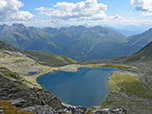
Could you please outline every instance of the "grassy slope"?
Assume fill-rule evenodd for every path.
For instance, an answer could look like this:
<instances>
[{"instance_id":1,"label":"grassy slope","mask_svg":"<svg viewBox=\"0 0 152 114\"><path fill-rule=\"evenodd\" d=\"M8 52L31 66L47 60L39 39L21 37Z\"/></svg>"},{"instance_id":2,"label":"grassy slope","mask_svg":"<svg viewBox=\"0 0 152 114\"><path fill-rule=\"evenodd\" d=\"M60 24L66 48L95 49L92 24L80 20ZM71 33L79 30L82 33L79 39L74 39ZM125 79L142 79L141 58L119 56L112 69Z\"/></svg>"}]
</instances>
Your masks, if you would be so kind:
<instances>
[{"instance_id":1,"label":"grassy slope","mask_svg":"<svg viewBox=\"0 0 152 114\"><path fill-rule=\"evenodd\" d=\"M40 88L42 87L36 82L36 81L35 77L39 76L47 72L50 68L51 67L41 65L37 62L29 58L24 55L20 56L11 55L6 53L0 52L0 73L2 76L1 72L2 73L6 75L4 76L13 75L16 73L20 75L20 77L24 84L29 85L27 86L32 87L34 86ZM30 73L34 73L33 75ZM11 77L6 77L9 78Z\"/></svg>"},{"instance_id":2,"label":"grassy slope","mask_svg":"<svg viewBox=\"0 0 152 114\"><path fill-rule=\"evenodd\" d=\"M69 64L77 63L77 61L70 59L71 58L61 56L54 54L46 52L34 51L24 51L25 53L29 55L36 60L40 61L40 64L52 66L58 67L56 66L63 66Z\"/></svg>"},{"instance_id":3,"label":"grassy slope","mask_svg":"<svg viewBox=\"0 0 152 114\"><path fill-rule=\"evenodd\" d=\"M152 60L152 42L150 43L143 48L139 51L138 52L131 55L125 58L126 60L126 62L132 62L141 61L145 61Z\"/></svg>"},{"instance_id":4,"label":"grassy slope","mask_svg":"<svg viewBox=\"0 0 152 114\"><path fill-rule=\"evenodd\" d=\"M126 69L128 66L121 64L86 64L85 66L90 68L101 67L109 67L121 69Z\"/></svg>"},{"instance_id":5,"label":"grassy slope","mask_svg":"<svg viewBox=\"0 0 152 114\"><path fill-rule=\"evenodd\" d=\"M115 108L122 107L125 109L127 109L127 113L130 114L149 114L152 112L152 108L149 102L150 101L152 101L152 93L150 93L149 88L143 83L138 79L135 77L119 71L115 71L110 79L108 83L110 91L110 92L106 101L102 104L102 108L107 108L107 107L111 108Z\"/></svg>"}]
</instances>

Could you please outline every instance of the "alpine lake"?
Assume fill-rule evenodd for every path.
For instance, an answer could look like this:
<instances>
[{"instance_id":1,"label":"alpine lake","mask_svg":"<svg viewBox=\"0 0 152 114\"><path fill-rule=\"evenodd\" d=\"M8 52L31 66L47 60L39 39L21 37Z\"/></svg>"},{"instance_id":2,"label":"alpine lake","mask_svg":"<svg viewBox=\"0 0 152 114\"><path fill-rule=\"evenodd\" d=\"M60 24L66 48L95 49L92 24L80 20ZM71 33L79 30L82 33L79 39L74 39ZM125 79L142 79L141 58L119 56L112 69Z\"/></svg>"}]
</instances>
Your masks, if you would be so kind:
<instances>
[{"instance_id":1,"label":"alpine lake","mask_svg":"<svg viewBox=\"0 0 152 114\"><path fill-rule=\"evenodd\" d=\"M37 78L38 83L45 89L49 90L55 94L61 101L67 104L70 104L78 106L78 105L86 107L90 107L92 106L99 105L106 100L106 98L109 92L108 85L108 77L110 77L111 76L113 71L115 71L119 70L119 69L103 67L95 68L91 68L83 67L78 69L78 72L71 72L59 71L55 71L52 73L48 73L41 76Z\"/></svg>"}]
</instances>

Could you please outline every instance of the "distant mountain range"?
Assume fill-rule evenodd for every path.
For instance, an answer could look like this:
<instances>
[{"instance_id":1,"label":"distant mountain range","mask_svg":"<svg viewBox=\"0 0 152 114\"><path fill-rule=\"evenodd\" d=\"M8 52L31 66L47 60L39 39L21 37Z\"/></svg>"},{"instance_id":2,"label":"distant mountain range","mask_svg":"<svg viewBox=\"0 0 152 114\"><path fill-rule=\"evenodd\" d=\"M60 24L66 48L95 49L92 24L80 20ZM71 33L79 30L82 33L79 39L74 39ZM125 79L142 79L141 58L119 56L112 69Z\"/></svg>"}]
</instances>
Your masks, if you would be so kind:
<instances>
[{"instance_id":1,"label":"distant mountain range","mask_svg":"<svg viewBox=\"0 0 152 114\"><path fill-rule=\"evenodd\" d=\"M150 30L147 34L144 33L140 35L137 35L129 37L128 38L117 32L109 28L105 28L100 26L91 27L79 26L63 27L59 29L48 27L42 29L34 27L27 27L22 24L14 24L11 26L4 24L5 25L0 25L0 40L1 40L19 49L30 50L35 50L54 53L69 57L76 60L96 59L113 58L119 57L121 56L125 56L137 51L140 49L152 40L152 37L150 37L150 33L151 35L152 33Z\"/></svg>"},{"instance_id":2,"label":"distant mountain range","mask_svg":"<svg viewBox=\"0 0 152 114\"><path fill-rule=\"evenodd\" d=\"M117 32L122 34L123 35L127 37L130 36L144 32L141 30L134 30L124 29L120 29L112 28L113 30Z\"/></svg>"},{"instance_id":3,"label":"distant mountain range","mask_svg":"<svg viewBox=\"0 0 152 114\"><path fill-rule=\"evenodd\" d=\"M110 63L115 63L124 64L135 63L135 64L139 63L150 64L152 61L152 41L149 43L148 44L138 51L130 55L121 57L120 58L110 59L97 59L91 60L81 61L81 65L82 63L85 64L97 64L102 63L104 62L109 64Z\"/></svg>"}]
</instances>

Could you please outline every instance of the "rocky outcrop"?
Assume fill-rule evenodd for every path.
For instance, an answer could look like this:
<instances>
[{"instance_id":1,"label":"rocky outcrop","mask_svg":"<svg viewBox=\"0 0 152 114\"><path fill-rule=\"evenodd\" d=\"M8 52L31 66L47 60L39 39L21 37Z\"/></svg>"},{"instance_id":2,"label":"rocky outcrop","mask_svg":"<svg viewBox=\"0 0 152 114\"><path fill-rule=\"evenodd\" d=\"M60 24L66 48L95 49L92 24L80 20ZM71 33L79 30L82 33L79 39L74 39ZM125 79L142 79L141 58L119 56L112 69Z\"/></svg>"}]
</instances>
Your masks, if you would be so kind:
<instances>
[{"instance_id":1,"label":"rocky outcrop","mask_svg":"<svg viewBox=\"0 0 152 114\"><path fill-rule=\"evenodd\" d=\"M4 111L2 110L0 110L0 114L4 114Z\"/></svg>"},{"instance_id":2,"label":"rocky outcrop","mask_svg":"<svg viewBox=\"0 0 152 114\"><path fill-rule=\"evenodd\" d=\"M46 71L49 67L45 67L44 69L39 65L36 64L36 61L33 60L27 57L19 50L9 45L4 43L5 42L0 41L0 59L1 57L0 66L0 101L4 100L7 101L11 101L12 104L18 107L24 108L28 107L32 107L31 110L32 113L36 113L36 109L37 110L40 112L51 112L51 110L63 109L63 106L61 101L51 92L47 90L41 89L36 88L30 79L29 81L25 80L23 76L25 76L25 78L32 75L32 76L38 73L41 73ZM29 85L29 84L33 85L32 87L30 86ZM30 68L34 66L36 68ZM1 109L0 108L1 112L3 113Z\"/></svg>"},{"instance_id":3,"label":"rocky outcrop","mask_svg":"<svg viewBox=\"0 0 152 114\"><path fill-rule=\"evenodd\" d=\"M91 112L94 114L128 114L125 112L127 111L122 108L112 109L107 108L105 109L95 110Z\"/></svg>"},{"instance_id":4,"label":"rocky outcrop","mask_svg":"<svg viewBox=\"0 0 152 114\"><path fill-rule=\"evenodd\" d=\"M38 105L48 105L52 107L54 109L58 109L63 108L63 105L62 105L60 100L51 92L43 89L31 88L28 87L24 85L20 82L21 83L18 83L15 81L10 80L6 78L1 75L0 76L0 100L8 100L12 101L13 104L20 107L24 107Z\"/></svg>"},{"instance_id":5,"label":"rocky outcrop","mask_svg":"<svg viewBox=\"0 0 152 114\"><path fill-rule=\"evenodd\" d=\"M34 105L36 106L31 106L21 109L21 111L25 110L32 113L41 114L87 114L88 111L87 108L79 106L63 106L65 107L61 109L57 109L55 110L51 107L47 105L42 105L44 106L40 105L42 106L38 105Z\"/></svg>"},{"instance_id":6,"label":"rocky outcrop","mask_svg":"<svg viewBox=\"0 0 152 114\"><path fill-rule=\"evenodd\" d=\"M22 56L23 54L23 52L19 50L18 49L13 47L8 44L7 44L0 40L0 51L11 55L18 56Z\"/></svg>"}]
</instances>

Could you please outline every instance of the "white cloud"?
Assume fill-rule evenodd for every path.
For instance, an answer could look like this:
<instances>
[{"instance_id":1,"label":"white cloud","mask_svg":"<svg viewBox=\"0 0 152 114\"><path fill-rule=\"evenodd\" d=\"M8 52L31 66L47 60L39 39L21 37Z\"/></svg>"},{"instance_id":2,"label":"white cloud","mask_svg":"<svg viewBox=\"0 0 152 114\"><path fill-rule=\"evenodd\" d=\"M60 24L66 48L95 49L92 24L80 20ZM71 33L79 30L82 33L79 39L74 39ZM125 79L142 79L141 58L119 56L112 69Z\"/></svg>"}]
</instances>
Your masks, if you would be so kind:
<instances>
[{"instance_id":1,"label":"white cloud","mask_svg":"<svg viewBox=\"0 0 152 114\"><path fill-rule=\"evenodd\" d=\"M144 11L142 14L145 16L152 16L152 0L130 0L131 3L137 11Z\"/></svg>"},{"instance_id":2,"label":"white cloud","mask_svg":"<svg viewBox=\"0 0 152 114\"><path fill-rule=\"evenodd\" d=\"M18 12L14 15L12 15L12 19L17 20L29 20L33 18L34 16L34 15L27 11L20 11Z\"/></svg>"},{"instance_id":3,"label":"white cloud","mask_svg":"<svg viewBox=\"0 0 152 114\"><path fill-rule=\"evenodd\" d=\"M49 26L48 25L54 26L58 26L75 25L86 25L86 24L91 26L96 25L107 24L109 25L114 23L114 24L119 22L123 20L124 18L117 14L113 16L107 16L105 13L105 12L107 9L107 5L102 3L98 3L97 0L88 0L84 1L78 2L77 3L59 2L51 8L47 8L43 7L36 8L37 12L38 10L40 15L41 14L46 15L50 17L50 21L47 20L46 23L51 23L45 26ZM41 25L44 25L45 23L45 21L40 21L44 24Z\"/></svg>"},{"instance_id":4,"label":"white cloud","mask_svg":"<svg viewBox=\"0 0 152 114\"><path fill-rule=\"evenodd\" d=\"M19 11L19 8L23 7L23 3L17 0L0 0L0 21L4 21L15 20L29 20L33 18L34 16L34 15L27 11Z\"/></svg>"},{"instance_id":5,"label":"white cloud","mask_svg":"<svg viewBox=\"0 0 152 114\"><path fill-rule=\"evenodd\" d=\"M49 16L53 18L65 20L70 19L80 19L78 20L83 19L81 20L88 19L96 19L94 20L106 18L106 15L104 11L108 10L107 9L107 5L106 5L102 3L98 3L97 0L87 0L85 1L78 2L74 4L75 3L62 2L58 2L55 6L54 4L53 8L47 8L43 7L37 8L35 9L41 13L39 14L43 14Z\"/></svg>"},{"instance_id":6,"label":"white cloud","mask_svg":"<svg viewBox=\"0 0 152 114\"><path fill-rule=\"evenodd\" d=\"M152 12L146 12L142 13L142 15L147 16L152 16Z\"/></svg>"},{"instance_id":7,"label":"white cloud","mask_svg":"<svg viewBox=\"0 0 152 114\"><path fill-rule=\"evenodd\" d=\"M150 19L137 19L129 17L128 18L124 18L122 17L118 14L111 16L106 15L105 11L107 10L107 5L102 3L97 2L97 0L88 0L75 3L61 2L56 3L52 8L50 8L40 7L35 9L41 14L46 15L50 17L50 19L46 20L35 20L27 21L25 20L29 20L33 18L33 16L30 12L26 11L20 11L19 8L23 7L23 3L22 3L18 0L0 0L0 21L1 19L0 24L3 20L3 22L10 23L10 24L15 22L20 23L24 23L25 25L32 26L45 26L58 27L70 25L87 25L91 26L100 25L119 26L130 25L136 25L145 24L147 25L152 24L152 20ZM146 4L150 5L151 0L147 3L148 2L142 2L145 0L131 0L131 4L134 5L135 9L139 11L144 11L143 15L147 16L152 16L152 12L150 14L151 8L150 6L146 7L147 6ZM11 20L12 21L7 21L7 20Z\"/></svg>"},{"instance_id":8,"label":"white cloud","mask_svg":"<svg viewBox=\"0 0 152 114\"><path fill-rule=\"evenodd\" d=\"M135 25L143 23L147 23L147 21L146 20L142 20L130 19L131 18L126 19L122 17L118 14L116 14L113 16L107 16L105 12L107 9L107 5L102 3L98 3L97 0L87 0L85 1L77 2L77 3L59 2L51 8L47 8L43 7L36 8L37 11L39 11L39 14L46 15L50 17L50 20L48 20L38 21L42 24L40 25L52 26L54 27L72 25L87 25L91 26L98 25L107 25L112 26L131 25L131 24ZM133 4L134 4L133 0L132 3ZM48 24L45 24L46 23Z\"/></svg>"},{"instance_id":9,"label":"white cloud","mask_svg":"<svg viewBox=\"0 0 152 114\"><path fill-rule=\"evenodd\" d=\"M152 23L152 19L143 19L127 18L128 19L120 17L119 16L117 13L115 16L109 16L108 18L101 20L87 20L89 21L84 20L78 21L78 20L74 18L72 19L67 20L69 21L61 20L55 20L57 19L51 20L39 20L23 21L11 21L7 22L7 24L12 25L14 23L22 23L26 25L26 26L30 26L47 27L59 27L75 25L75 26L80 25L97 26L95 25L108 26L106 25L110 26L120 28L124 27L128 25L132 25L137 26L144 25L148 27L151 27ZM4 24L2 23L0 22L0 24ZM120 18L117 18L118 17Z\"/></svg>"}]
</instances>

